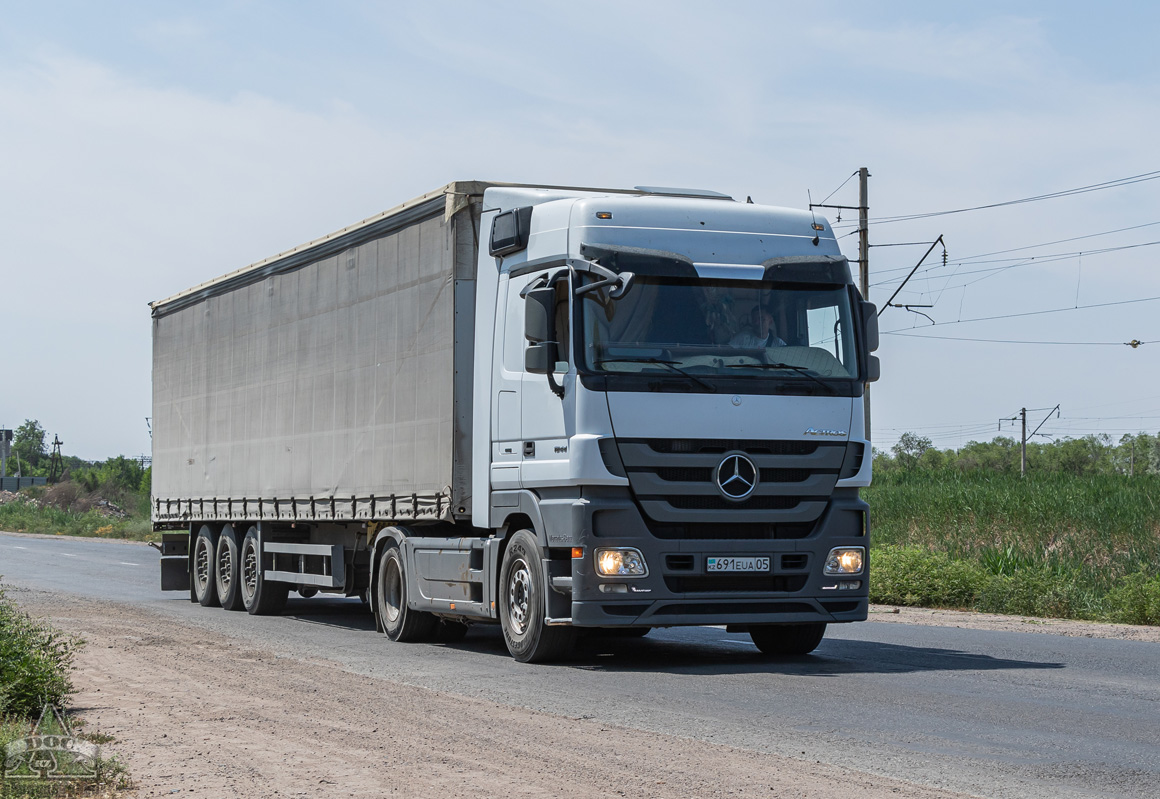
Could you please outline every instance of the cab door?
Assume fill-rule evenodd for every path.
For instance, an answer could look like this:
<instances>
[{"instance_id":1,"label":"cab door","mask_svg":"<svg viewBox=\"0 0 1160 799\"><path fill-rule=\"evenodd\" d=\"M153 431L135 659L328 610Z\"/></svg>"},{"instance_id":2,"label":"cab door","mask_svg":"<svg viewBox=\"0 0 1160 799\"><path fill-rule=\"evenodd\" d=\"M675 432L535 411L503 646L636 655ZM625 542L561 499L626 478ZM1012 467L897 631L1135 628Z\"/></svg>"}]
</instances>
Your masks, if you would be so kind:
<instances>
[{"instance_id":1,"label":"cab door","mask_svg":"<svg viewBox=\"0 0 1160 799\"><path fill-rule=\"evenodd\" d=\"M562 400L552 388L547 375L523 372L522 378L521 427L522 481L524 488L566 486L570 478L569 459L569 437L566 408L575 403L568 390ZM574 386L572 363L570 304L570 282L567 271L546 275L556 294L554 318L558 357L552 377L557 385ZM520 289L531 283L543 282L545 273L529 276ZM527 342L525 338L522 349L526 349Z\"/></svg>"},{"instance_id":2,"label":"cab door","mask_svg":"<svg viewBox=\"0 0 1160 799\"><path fill-rule=\"evenodd\" d=\"M493 490L517 489L521 487L522 436L523 352L525 342L523 300L519 295L523 280L512 281L507 274L502 274L497 294L496 333L495 340L501 344L495 351L493 388L491 484Z\"/></svg>"}]
</instances>

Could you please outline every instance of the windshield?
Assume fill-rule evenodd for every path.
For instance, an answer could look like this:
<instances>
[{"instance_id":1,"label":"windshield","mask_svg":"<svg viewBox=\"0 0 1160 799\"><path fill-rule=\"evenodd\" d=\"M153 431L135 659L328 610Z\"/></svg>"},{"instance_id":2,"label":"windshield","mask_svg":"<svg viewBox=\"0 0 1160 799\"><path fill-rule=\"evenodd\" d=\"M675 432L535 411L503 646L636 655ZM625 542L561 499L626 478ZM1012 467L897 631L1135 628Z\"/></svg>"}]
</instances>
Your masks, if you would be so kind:
<instances>
[{"instance_id":1,"label":"windshield","mask_svg":"<svg viewBox=\"0 0 1160 799\"><path fill-rule=\"evenodd\" d=\"M760 281L722 280L638 276L629 293L615 301L607 300L601 291L589 293L577 300L581 325L582 367L591 372L610 374L684 374L698 378L706 376L798 379L817 382L821 379L855 379L857 371L849 293L846 286L781 284Z\"/></svg>"}]
</instances>

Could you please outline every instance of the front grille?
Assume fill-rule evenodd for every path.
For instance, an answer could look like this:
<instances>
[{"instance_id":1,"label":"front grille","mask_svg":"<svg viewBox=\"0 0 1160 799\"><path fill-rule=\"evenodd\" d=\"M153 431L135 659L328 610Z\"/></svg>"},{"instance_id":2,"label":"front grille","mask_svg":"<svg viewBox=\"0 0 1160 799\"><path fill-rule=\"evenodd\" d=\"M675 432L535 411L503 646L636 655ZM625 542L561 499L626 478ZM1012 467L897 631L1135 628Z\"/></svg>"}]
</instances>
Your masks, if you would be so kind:
<instances>
[{"instance_id":1,"label":"front grille","mask_svg":"<svg viewBox=\"0 0 1160 799\"><path fill-rule=\"evenodd\" d=\"M751 523L734 524L726 523L720 524L706 523L663 524L647 519L646 524L654 537L662 539L738 540L784 539L802 539L808 537L814 529L814 524L771 524Z\"/></svg>"},{"instance_id":2,"label":"front grille","mask_svg":"<svg viewBox=\"0 0 1160 799\"><path fill-rule=\"evenodd\" d=\"M731 451L740 450L752 454L787 455L812 455L820 445L816 442L796 441L780 441L712 439L649 439L645 441L655 452L669 454L721 454Z\"/></svg>"},{"instance_id":3,"label":"front grille","mask_svg":"<svg viewBox=\"0 0 1160 799\"><path fill-rule=\"evenodd\" d=\"M660 479L669 482L712 482L714 478L714 468L678 467L660 467L652 470ZM812 473L805 469L794 469L764 468L760 471L760 480L764 483L799 483L808 480Z\"/></svg>"},{"instance_id":4,"label":"front grille","mask_svg":"<svg viewBox=\"0 0 1160 799\"><path fill-rule=\"evenodd\" d=\"M796 507L800 500L795 497L772 496L756 497L740 502L733 501L717 496L693 495L678 495L664 498L674 508L689 510L731 510L735 509L756 510L782 510Z\"/></svg>"},{"instance_id":5,"label":"front grille","mask_svg":"<svg viewBox=\"0 0 1160 799\"><path fill-rule=\"evenodd\" d=\"M667 588L674 593L725 593L748 592L796 592L802 590L807 580L806 574L789 576L764 574L714 574L712 575L665 575L664 580Z\"/></svg>"},{"instance_id":6,"label":"front grille","mask_svg":"<svg viewBox=\"0 0 1160 799\"><path fill-rule=\"evenodd\" d=\"M632 491L650 528L660 538L700 537L714 539L798 538L807 536L824 511L848 454L846 442L739 439L649 439L617 439L617 447ZM727 453L742 451L759 473L749 496L740 502L725 497L716 475Z\"/></svg>"}]
</instances>

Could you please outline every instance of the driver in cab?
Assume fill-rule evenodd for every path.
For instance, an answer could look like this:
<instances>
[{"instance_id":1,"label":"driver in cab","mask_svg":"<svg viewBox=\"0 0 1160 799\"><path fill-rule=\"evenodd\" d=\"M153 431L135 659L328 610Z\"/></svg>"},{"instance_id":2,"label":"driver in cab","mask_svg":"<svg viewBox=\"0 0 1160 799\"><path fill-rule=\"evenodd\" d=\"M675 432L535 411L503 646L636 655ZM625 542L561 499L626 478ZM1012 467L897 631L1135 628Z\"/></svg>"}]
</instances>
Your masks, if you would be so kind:
<instances>
[{"instance_id":1,"label":"driver in cab","mask_svg":"<svg viewBox=\"0 0 1160 799\"><path fill-rule=\"evenodd\" d=\"M750 315L750 324L730 339L729 346L744 349L754 349L786 346L787 342L778 336L774 318L768 309L760 306L755 306Z\"/></svg>"}]
</instances>

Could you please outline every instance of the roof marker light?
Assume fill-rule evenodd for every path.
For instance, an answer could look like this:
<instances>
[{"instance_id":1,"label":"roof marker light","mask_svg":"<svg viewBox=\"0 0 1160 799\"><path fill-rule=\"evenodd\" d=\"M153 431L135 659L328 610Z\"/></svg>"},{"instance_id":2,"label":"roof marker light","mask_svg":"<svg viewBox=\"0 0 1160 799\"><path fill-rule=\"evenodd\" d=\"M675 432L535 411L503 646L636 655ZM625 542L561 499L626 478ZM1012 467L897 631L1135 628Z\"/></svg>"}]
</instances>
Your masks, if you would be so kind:
<instances>
[{"instance_id":1,"label":"roof marker light","mask_svg":"<svg viewBox=\"0 0 1160 799\"><path fill-rule=\"evenodd\" d=\"M602 211L595 214L597 219L607 220L612 219L612 213L610 212Z\"/></svg>"}]
</instances>

